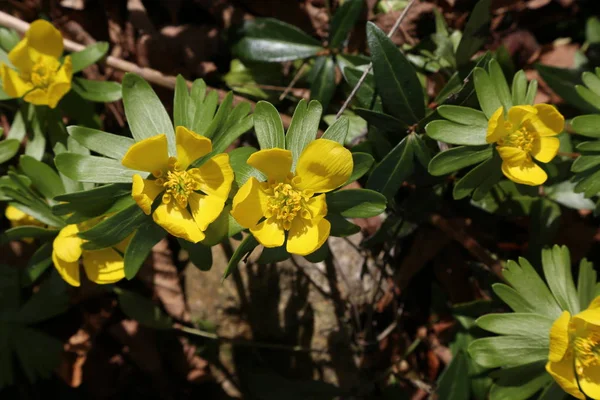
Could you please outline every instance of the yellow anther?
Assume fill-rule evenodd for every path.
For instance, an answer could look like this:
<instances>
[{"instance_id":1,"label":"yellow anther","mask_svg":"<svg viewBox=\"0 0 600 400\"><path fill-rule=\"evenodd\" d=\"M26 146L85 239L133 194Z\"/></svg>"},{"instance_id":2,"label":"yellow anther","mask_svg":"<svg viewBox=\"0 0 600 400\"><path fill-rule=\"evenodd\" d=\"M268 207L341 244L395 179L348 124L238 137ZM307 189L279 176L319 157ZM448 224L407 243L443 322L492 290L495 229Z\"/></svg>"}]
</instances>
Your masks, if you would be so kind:
<instances>
[{"instance_id":1,"label":"yellow anther","mask_svg":"<svg viewBox=\"0 0 600 400\"><path fill-rule=\"evenodd\" d=\"M186 208L188 203L188 196L198 189L198 182L186 171L182 171L181 166L176 157L170 157L168 161L168 169L164 171L155 171L151 174L156 177L155 184L164 187L165 191L162 198L162 203L167 204L172 201L176 201L180 207Z\"/></svg>"},{"instance_id":2,"label":"yellow anther","mask_svg":"<svg viewBox=\"0 0 600 400\"><path fill-rule=\"evenodd\" d=\"M53 82L56 73L60 67L60 63L57 59L49 57L39 57L38 61L34 64L28 77L32 84L37 88L46 88Z\"/></svg>"},{"instance_id":3,"label":"yellow anther","mask_svg":"<svg viewBox=\"0 0 600 400\"><path fill-rule=\"evenodd\" d=\"M306 202L311 197L294 187L295 178L293 176L285 182L274 182L269 184L268 192L270 196L265 214L265 217L269 218L274 216L282 225L285 230L289 230L291 226L292 221L299 215L304 218L311 213L307 211Z\"/></svg>"},{"instance_id":4,"label":"yellow anther","mask_svg":"<svg viewBox=\"0 0 600 400\"><path fill-rule=\"evenodd\" d=\"M580 363L582 367L600 366L600 332L592 332L584 336L578 336L573 340L576 359Z\"/></svg>"}]
</instances>

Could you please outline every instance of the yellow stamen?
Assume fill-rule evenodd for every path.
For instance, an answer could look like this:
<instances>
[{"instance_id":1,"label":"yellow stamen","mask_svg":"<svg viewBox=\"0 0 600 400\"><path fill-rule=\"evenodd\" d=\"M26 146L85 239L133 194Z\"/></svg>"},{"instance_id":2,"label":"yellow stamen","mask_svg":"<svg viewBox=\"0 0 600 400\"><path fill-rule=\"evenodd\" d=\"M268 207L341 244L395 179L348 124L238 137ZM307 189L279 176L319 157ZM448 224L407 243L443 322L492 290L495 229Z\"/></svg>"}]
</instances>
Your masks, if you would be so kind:
<instances>
[{"instance_id":1,"label":"yellow stamen","mask_svg":"<svg viewBox=\"0 0 600 400\"><path fill-rule=\"evenodd\" d=\"M499 146L503 146L514 147L519 148L527 153L530 153L536 140L539 140L539 134L535 131L529 128L527 124L523 124L520 128L512 132L503 138L497 141ZM505 123L508 124L512 126L513 125L508 122Z\"/></svg>"},{"instance_id":2,"label":"yellow stamen","mask_svg":"<svg viewBox=\"0 0 600 400\"><path fill-rule=\"evenodd\" d=\"M164 171L154 171L153 174L156 177L155 184L164 187L165 191L162 198L162 203L167 204L174 200L181 208L186 208L188 203L188 198L190 194L199 189L198 182L186 171L182 170L181 165L175 157L170 157L168 170Z\"/></svg>"},{"instance_id":3,"label":"yellow stamen","mask_svg":"<svg viewBox=\"0 0 600 400\"><path fill-rule=\"evenodd\" d=\"M37 61L33 66L29 76L24 76L24 80L25 79L29 80L36 88L46 88L52 84L55 76L60 67L60 63L57 59L50 57L46 57L40 56Z\"/></svg>"},{"instance_id":4,"label":"yellow stamen","mask_svg":"<svg viewBox=\"0 0 600 400\"><path fill-rule=\"evenodd\" d=\"M588 332L584 335L575 337L573 341L573 346L578 363L577 368L579 373L581 374L584 367L599 366L600 364L600 332L596 331Z\"/></svg>"},{"instance_id":5,"label":"yellow stamen","mask_svg":"<svg viewBox=\"0 0 600 400\"><path fill-rule=\"evenodd\" d=\"M298 214L303 218L310 218L310 212L306 206L306 202L311 196L295 188L293 184L293 180L287 179L285 182L270 182L267 191L270 195L267 206L266 217L269 218L273 216L280 222L285 230L289 230L292 222Z\"/></svg>"}]
</instances>

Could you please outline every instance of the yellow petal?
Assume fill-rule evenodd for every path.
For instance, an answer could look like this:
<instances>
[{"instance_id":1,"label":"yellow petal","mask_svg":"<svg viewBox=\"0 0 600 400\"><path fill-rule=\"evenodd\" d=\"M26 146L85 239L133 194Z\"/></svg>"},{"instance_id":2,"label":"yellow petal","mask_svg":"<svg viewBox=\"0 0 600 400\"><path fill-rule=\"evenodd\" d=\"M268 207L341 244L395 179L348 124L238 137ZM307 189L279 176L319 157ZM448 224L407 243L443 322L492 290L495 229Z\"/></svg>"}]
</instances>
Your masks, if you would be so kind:
<instances>
[{"instance_id":1,"label":"yellow petal","mask_svg":"<svg viewBox=\"0 0 600 400\"><path fill-rule=\"evenodd\" d=\"M538 161L546 163L551 161L555 157L558 152L560 144L559 138L551 137L540 137L539 139L534 141L533 146L531 153Z\"/></svg>"},{"instance_id":2,"label":"yellow petal","mask_svg":"<svg viewBox=\"0 0 600 400\"><path fill-rule=\"evenodd\" d=\"M594 399L600 399L600 365L593 365L595 366L584 367L581 375L579 378L579 382L582 390L589 398Z\"/></svg>"},{"instance_id":3,"label":"yellow petal","mask_svg":"<svg viewBox=\"0 0 600 400\"><path fill-rule=\"evenodd\" d=\"M21 72L29 72L32 68L35 62L31 49L29 45L28 39L25 37L9 52L8 57L13 66Z\"/></svg>"},{"instance_id":4,"label":"yellow petal","mask_svg":"<svg viewBox=\"0 0 600 400\"><path fill-rule=\"evenodd\" d=\"M323 218L319 220L307 220L299 218L295 218L292 222L288 235L286 250L290 253L304 256L313 252L323 245L329 236L331 227L330 222Z\"/></svg>"},{"instance_id":5,"label":"yellow petal","mask_svg":"<svg viewBox=\"0 0 600 400\"><path fill-rule=\"evenodd\" d=\"M63 279L69 284L76 287L80 286L80 282L79 261L69 262L63 260L57 257L55 250L52 254L52 259L55 267Z\"/></svg>"},{"instance_id":6,"label":"yellow petal","mask_svg":"<svg viewBox=\"0 0 600 400\"><path fill-rule=\"evenodd\" d=\"M600 328L600 308L589 308L573 316L574 322L580 321L584 321L588 324L593 325Z\"/></svg>"},{"instance_id":7,"label":"yellow petal","mask_svg":"<svg viewBox=\"0 0 600 400\"><path fill-rule=\"evenodd\" d=\"M525 120L535 117L537 110L533 106L525 105L520 105L518 106L514 106L509 109L508 114L508 119L515 129L518 129Z\"/></svg>"},{"instance_id":8,"label":"yellow petal","mask_svg":"<svg viewBox=\"0 0 600 400\"><path fill-rule=\"evenodd\" d=\"M87 277L92 281L98 284L108 284L117 282L125 277L124 264L123 257L116 251L112 247L99 250L91 251L85 251L83 254L83 264Z\"/></svg>"},{"instance_id":9,"label":"yellow petal","mask_svg":"<svg viewBox=\"0 0 600 400\"><path fill-rule=\"evenodd\" d=\"M44 20L36 20L30 25L29 29L26 33L26 37L28 41L28 45L37 51L55 58L59 58L63 52L63 41L62 34L50 23Z\"/></svg>"},{"instance_id":10,"label":"yellow petal","mask_svg":"<svg viewBox=\"0 0 600 400\"><path fill-rule=\"evenodd\" d=\"M326 195L322 194L317 196L312 197L307 203L308 209L310 216L306 219L317 220L326 216L327 212Z\"/></svg>"},{"instance_id":11,"label":"yellow petal","mask_svg":"<svg viewBox=\"0 0 600 400\"><path fill-rule=\"evenodd\" d=\"M216 196L224 200L228 197L234 177L234 173L229 162L229 154L222 153L211 158L198 168L190 169L188 172L198 184L198 189L207 194Z\"/></svg>"},{"instance_id":12,"label":"yellow petal","mask_svg":"<svg viewBox=\"0 0 600 400\"><path fill-rule=\"evenodd\" d=\"M583 400L586 398L579 390L574 373L574 364L572 352L570 352L561 362L548 362L546 365L546 370L554 379L564 391L577 398Z\"/></svg>"},{"instance_id":13,"label":"yellow petal","mask_svg":"<svg viewBox=\"0 0 600 400\"><path fill-rule=\"evenodd\" d=\"M133 175L132 195L133 199L144 212L146 215L150 215L152 203L155 199L164 189L162 185L157 185L155 180L144 179L139 175Z\"/></svg>"},{"instance_id":14,"label":"yellow petal","mask_svg":"<svg viewBox=\"0 0 600 400\"><path fill-rule=\"evenodd\" d=\"M128 168L138 170L150 172L157 171L161 171L168 168L168 148L166 134L159 134L138 142L131 146L125 155L122 160L122 165Z\"/></svg>"},{"instance_id":15,"label":"yellow petal","mask_svg":"<svg viewBox=\"0 0 600 400\"><path fill-rule=\"evenodd\" d=\"M75 262L80 258L82 253L81 246L84 240L77 236L79 229L77 225L73 224L60 229L61 230L53 242L53 254L56 254L56 257L67 262Z\"/></svg>"},{"instance_id":16,"label":"yellow petal","mask_svg":"<svg viewBox=\"0 0 600 400\"><path fill-rule=\"evenodd\" d=\"M51 108L55 108L58 103L62 98L66 94L70 91L71 87L72 71L72 67L71 56L66 56L63 65L60 67L55 76L54 81L51 85L48 90L48 106Z\"/></svg>"},{"instance_id":17,"label":"yellow petal","mask_svg":"<svg viewBox=\"0 0 600 400\"><path fill-rule=\"evenodd\" d=\"M533 186L541 185L546 181L547 177L546 172L531 160L527 160L521 163L512 163L505 160L502 164L502 171L506 177L517 183Z\"/></svg>"},{"instance_id":18,"label":"yellow petal","mask_svg":"<svg viewBox=\"0 0 600 400\"><path fill-rule=\"evenodd\" d=\"M29 91L34 87L31 83L27 82L21 78L18 72L10 68L5 64L1 63L0 66L0 77L2 80L2 84L4 92L11 97L16 98L22 97Z\"/></svg>"},{"instance_id":19,"label":"yellow petal","mask_svg":"<svg viewBox=\"0 0 600 400\"><path fill-rule=\"evenodd\" d=\"M285 234L284 230L277 221L274 217L272 217L263 221L250 230L259 243L268 248L277 247L281 246L284 242L285 238Z\"/></svg>"},{"instance_id":20,"label":"yellow petal","mask_svg":"<svg viewBox=\"0 0 600 400\"><path fill-rule=\"evenodd\" d=\"M353 166L352 156L351 152L338 143L327 139L318 139L311 142L305 149L300 156L296 168L296 175L300 178L296 185L303 190L309 190L315 193L323 193L331 191L344 184L349 178L352 172Z\"/></svg>"},{"instance_id":21,"label":"yellow petal","mask_svg":"<svg viewBox=\"0 0 600 400\"><path fill-rule=\"evenodd\" d=\"M598 296L592 301L588 307L588 309L595 309L600 308L600 296Z\"/></svg>"},{"instance_id":22,"label":"yellow petal","mask_svg":"<svg viewBox=\"0 0 600 400\"><path fill-rule=\"evenodd\" d=\"M571 316L568 311L564 311L561 315L553 324L550 331L550 343L548 360L552 362L558 362L563 358L569 347L569 334L568 329Z\"/></svg>"},{"instance_id":23,"label":"yellow petal","mask_svg":"<svg viewBox=\"0 0 600 400\"><path fill-rule=\"evenodd\" d=\"M211 152L212 150L212 145L211 140L188 129L182 126L177 126L176 131L176 139L177 157L184 171L193 162L199 158Z\"/></svg>"},{"instance_id":24,"label":"yellow petal","mask_svg":"<svg viewBox=\"0 0 600 400\"><path fill-rule=\"evenodd\" d=\"M194 220L201 231L205 231L210 223L216 220L224 208L225 201L226 200L213 195L204 195L193 193L188 197L188 201Z\"/></svg>"},{"instance_id":25,"label":"yellow petal","mask_svg":"<svg viewBox=\"0 0 600 400\"><path fill-rule=\"evenodd\" d=\"M497 146L496 148L499 154L504 161L512 163L518 163L523 162L527 160L527 153L519 148L507 146Z\"/></svg>"},{"instance_id":26,"label":"yellow petal","mask_svg":"<svg viewBox=\"0 0 600 400\"><path fill-rule=\"evenodd\" d=\"M265 214L268 199L264 192L262 191L260 182L253 177L251 177L237 192L233 199L232 209L231 214L239 224L246 228L253 228Z\"/></svg>"},{"instance_id":27,"label":"yellow petal","mask_svg":"<svg viewBox=\"0 0 600 400\"><path fill-rule=\"evenodd\" d=\"M291 151L278 148L271 148L258 151L250 155L247 161L247 164L252 166L265 174L269 180L273 180L279 182L284 181L291 169L292 163L292 155Z\"/></svg>"},{"instance_id":28,"label":"yellow petal","mask_svg":"<svg viewBox=\"0 0 600 400\"><path fill-rule=\"evenodd\" d=\"M163 203L157 208L153 214L154 221L172 235L186 240L195 243L199 242L204 239L205 235L198 227L191 214L185 209L180 208L179 206L172 203L166 204Z\"/></svg>"},{"instance_id":29,"label":"yellow petal","mask_svg":"<svg viewBox=\"0 0 600 400\"><path fill-rule=\"evenodd\" d=\"M556 134L558 134L562 132L564 128L564 117L558 111L554 106L547 104L538 104L533 107L537 110L537 116L542 123Z\"/></svg>"},{"instance_id":30,"label":"yellow petal","mask_svg":"<svg viewBox=\"0 0 600 400\"><path fill-rule=\"evenodd\" d=\"M8 220L12 222L19 222L27 218L29 216L14 206L8 205L5 211L5 215Z\"/></svg>"},{"instance_id":31,"label":"yellow petal","mask_svg":"<svg viewBox=\"0 0 600 400\"><path fill-rule=\"evenodd\" d=\"M493 114L489 120L488 125L486 139L486 143L494 143L505 136L511 132L507 128L505 124L504 113L504 107L499 107Z\"/></svg>"},{"instance_id":32,"label":"yellow petal","mask_svg":"<svg viewBox=\"0 0 600 400\"><path fill-rule=\"evenodd\" d=\"M34 89L28 92L23 98L26 102L36 105L49 105L50 100L48 91L43 89L38 88L34 88Z\"/></svg>"}]
</instances>

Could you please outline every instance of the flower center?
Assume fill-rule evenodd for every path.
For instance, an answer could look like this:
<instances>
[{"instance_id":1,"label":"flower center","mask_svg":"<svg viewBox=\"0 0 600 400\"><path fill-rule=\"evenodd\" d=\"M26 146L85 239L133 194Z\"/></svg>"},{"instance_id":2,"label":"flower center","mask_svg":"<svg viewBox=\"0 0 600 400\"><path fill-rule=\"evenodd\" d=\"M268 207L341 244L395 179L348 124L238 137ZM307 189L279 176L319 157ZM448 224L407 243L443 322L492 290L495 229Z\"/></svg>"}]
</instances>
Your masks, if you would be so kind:
<instances>
[{"instance_id":1,"label":"flower center","mask_svg":"<svg viewBox=\"0 0 600 400\"><path fill-rule=\"evenodd\" d=\"M531 152L533 148L534 143L539 137L538 133L530 129L524 124L518 129L513 131L498 141L498 146L503 146L514 147L519 148L527 153ZM508 130L512 130L513 126L510 122L505 122L505 128Z\"/></svg>"},{"instance_id":2,"label":"flower center","mask_svg":"<svg viewBox=\"0 0 600 400\"><path fill-rule=\"evenodd\" d=\"M580 368L594 366L600 366L600 332L590 332L585 336L577 336L574 340L574 347L576 358L580 365L578 368L578 373L581 373Z\"/></svg>"},{"instance_id":3,"label":"flower center","mask_svg":"<svg viewBox=\"0 0 600 400\"><path fill-rule=\"evenodd\" d=\"M46 88L53 82L55 73L60 67L59 61L57 59L50 57L39 57L37 62L33 66L30 75L29 79L34 86L38 88Z\"/></svg>"},{"instance_id":4,"label":"flower center","mask_svg":"<svg viewBox=\"0 0 600 400\"><path fill-rule=\"evenodd\" d=\"M294 179L281 182L270 183L267 191L270 195L267 206L267 218L274 216L278 222L280 222L285 230L289 230L292 222L297 215L299 215L305 218L310 218L310 212L305 204L313 194L296 189L293 184Z\"/></svg>"},{"instance_id":5,"label":"flower center","mask_svg":"<svg viewBox=\"0 0 600 400\"><path fill-rule=\"evenodd\" d=\"M198 183L187 171L182 170L181 166L176 157L169 157L169 168L165 171L154 171L153 174L157 179L155 181L156 184L165 188L165 191L162 198L162 202L165 204L175 201L180 207L185 208L187 207L189 195L198 189Z\"/></svg>"}]
</instances>

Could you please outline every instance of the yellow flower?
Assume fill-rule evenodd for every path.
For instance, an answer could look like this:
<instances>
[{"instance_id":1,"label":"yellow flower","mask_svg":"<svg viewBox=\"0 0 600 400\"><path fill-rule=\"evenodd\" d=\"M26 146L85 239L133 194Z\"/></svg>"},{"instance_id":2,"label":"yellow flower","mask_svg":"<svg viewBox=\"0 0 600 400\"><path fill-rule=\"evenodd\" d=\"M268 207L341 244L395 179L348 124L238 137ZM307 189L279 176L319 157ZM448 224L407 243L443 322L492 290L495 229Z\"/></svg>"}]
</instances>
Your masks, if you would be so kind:
<instances>
[{"instance_id":1,"label":"yellow flower","mask_svg":"<svg viewBox=\"0 0 600 400\"><path fill-rule=\"evenodd\" d=\"M46 225L33 217L23 212L14 206L8 205L5 211L6 218L10 221L11 227L28 226L34 226L45 227ZM23 239L24 242L29 243L33 243L33 238L28 237Z\"/></svg>"},{"instance_id":2,"label":"yellow flower","mask_svg":"<svg viewBox=\"0 0 600 400\"><path fill-rule=\"evenodd\" d=\"M12 69L4 63L0 63L0 76L4 91L11 97L24 97L25 101L37 105L47 105L54 109L62 97L71 89L72 67L70 56L66 56L62 64L59 59L63 52L63 39L61 33L48 22L43 20L37 20L31 24L23 39L7 54L10 61L18 70Z\"/></svg>"},{"instance_id":3,"label":"yellow flower","mask_svg":"<svg viewBox=\"0 0 600 400\"><path fill-rule=\"evenodd\" d=\"M550 333L550 342L549 361L546 365L546 369L560 386L569 394L580 399L585 399L585 395L593 399L600 399L600 295L590 305L587 309L571 317L569 311L564 311L552 326Z\"/></svg>"},{"instance_id":4,"label":"yellow flower","mask_svg":"<svg viewBox=\"0 0 600 400\"><path fill-rule=\"evenodd\" d=\"M125 250L131 237L124 240L114 247L97 250L83 250L81 246L86 242L77 235L79 231L88 229L100 220L93 220L78 225L74 224L65 226L58 234L53 243L52 260L57 270L65 281L73 286L80 286L80 278L79 259L82 258L84 269L89 280L99 284L108 284L116 282L125 277L123 256L121 255Z\"/></svg>"},{"instance_id":5,"label":"yellow flower","mask_svg":"<svg viewBox=\"0 0 600 400\"><path fill-rule=\"evenodd\" d=\"M503 107L498 108L490 119L488 125L486 141L490 143L496 143L496 148L502 159L502 171L506 177L517 183L535 186L544 183L547 178L546 172L533 161L532 157L541 162L548 163L556 156L559 148L559 140L554 137L562 131L564 126L564 118L553 106L546 104L538 104L534 106L522 105L511 107L508 111L508 118L505 118Z\"/></svg>"},{"instance_id":6,"label":"yellow flower","mask_svg":"<svg viewBox=\"0 0 600 400\"><path fill-rule=\"evenodd\" d=\"M162 193L161 203L153 213L154 221L172 235L196 243L205 238L204 231L221 213L231 188L234 177L228 154L219 154L211 158L198 168L187 169L192 162L212 151L211 140L195 133L179 125L176 129L176 139L177 157L169 157L166 135L161 134L145 139L133 145L122 159L122 164L128 168L151 172L154 179L144 179L139 175L133 176L132 196L146 215L150 215L153 202L158 195Z\"/></svg>"},{"instance_id":7,"label":"yellow flower","mask_svg":"<svg viewBox=\"0 0 600 400\"><path fill-rule=\"evenodd\" d=\"M325 218L327 211L325 193L340 187L349 179L353 168L352 154L339 143L325 139L317 139L309 144L299 157L295 172L290 172L292 167L292 153L288 150L276 148L261 150L248 157L247 163L267 175L267 182L260 182L252 176L240 189L233 199L232 215L243 227L247 228L264 247L280 247L285 241L285 232L287 232L287 241L286 248L289 253L304 255L310 254L319 248L329 236L331 225Z\"/></svg>"}]
</instances>

